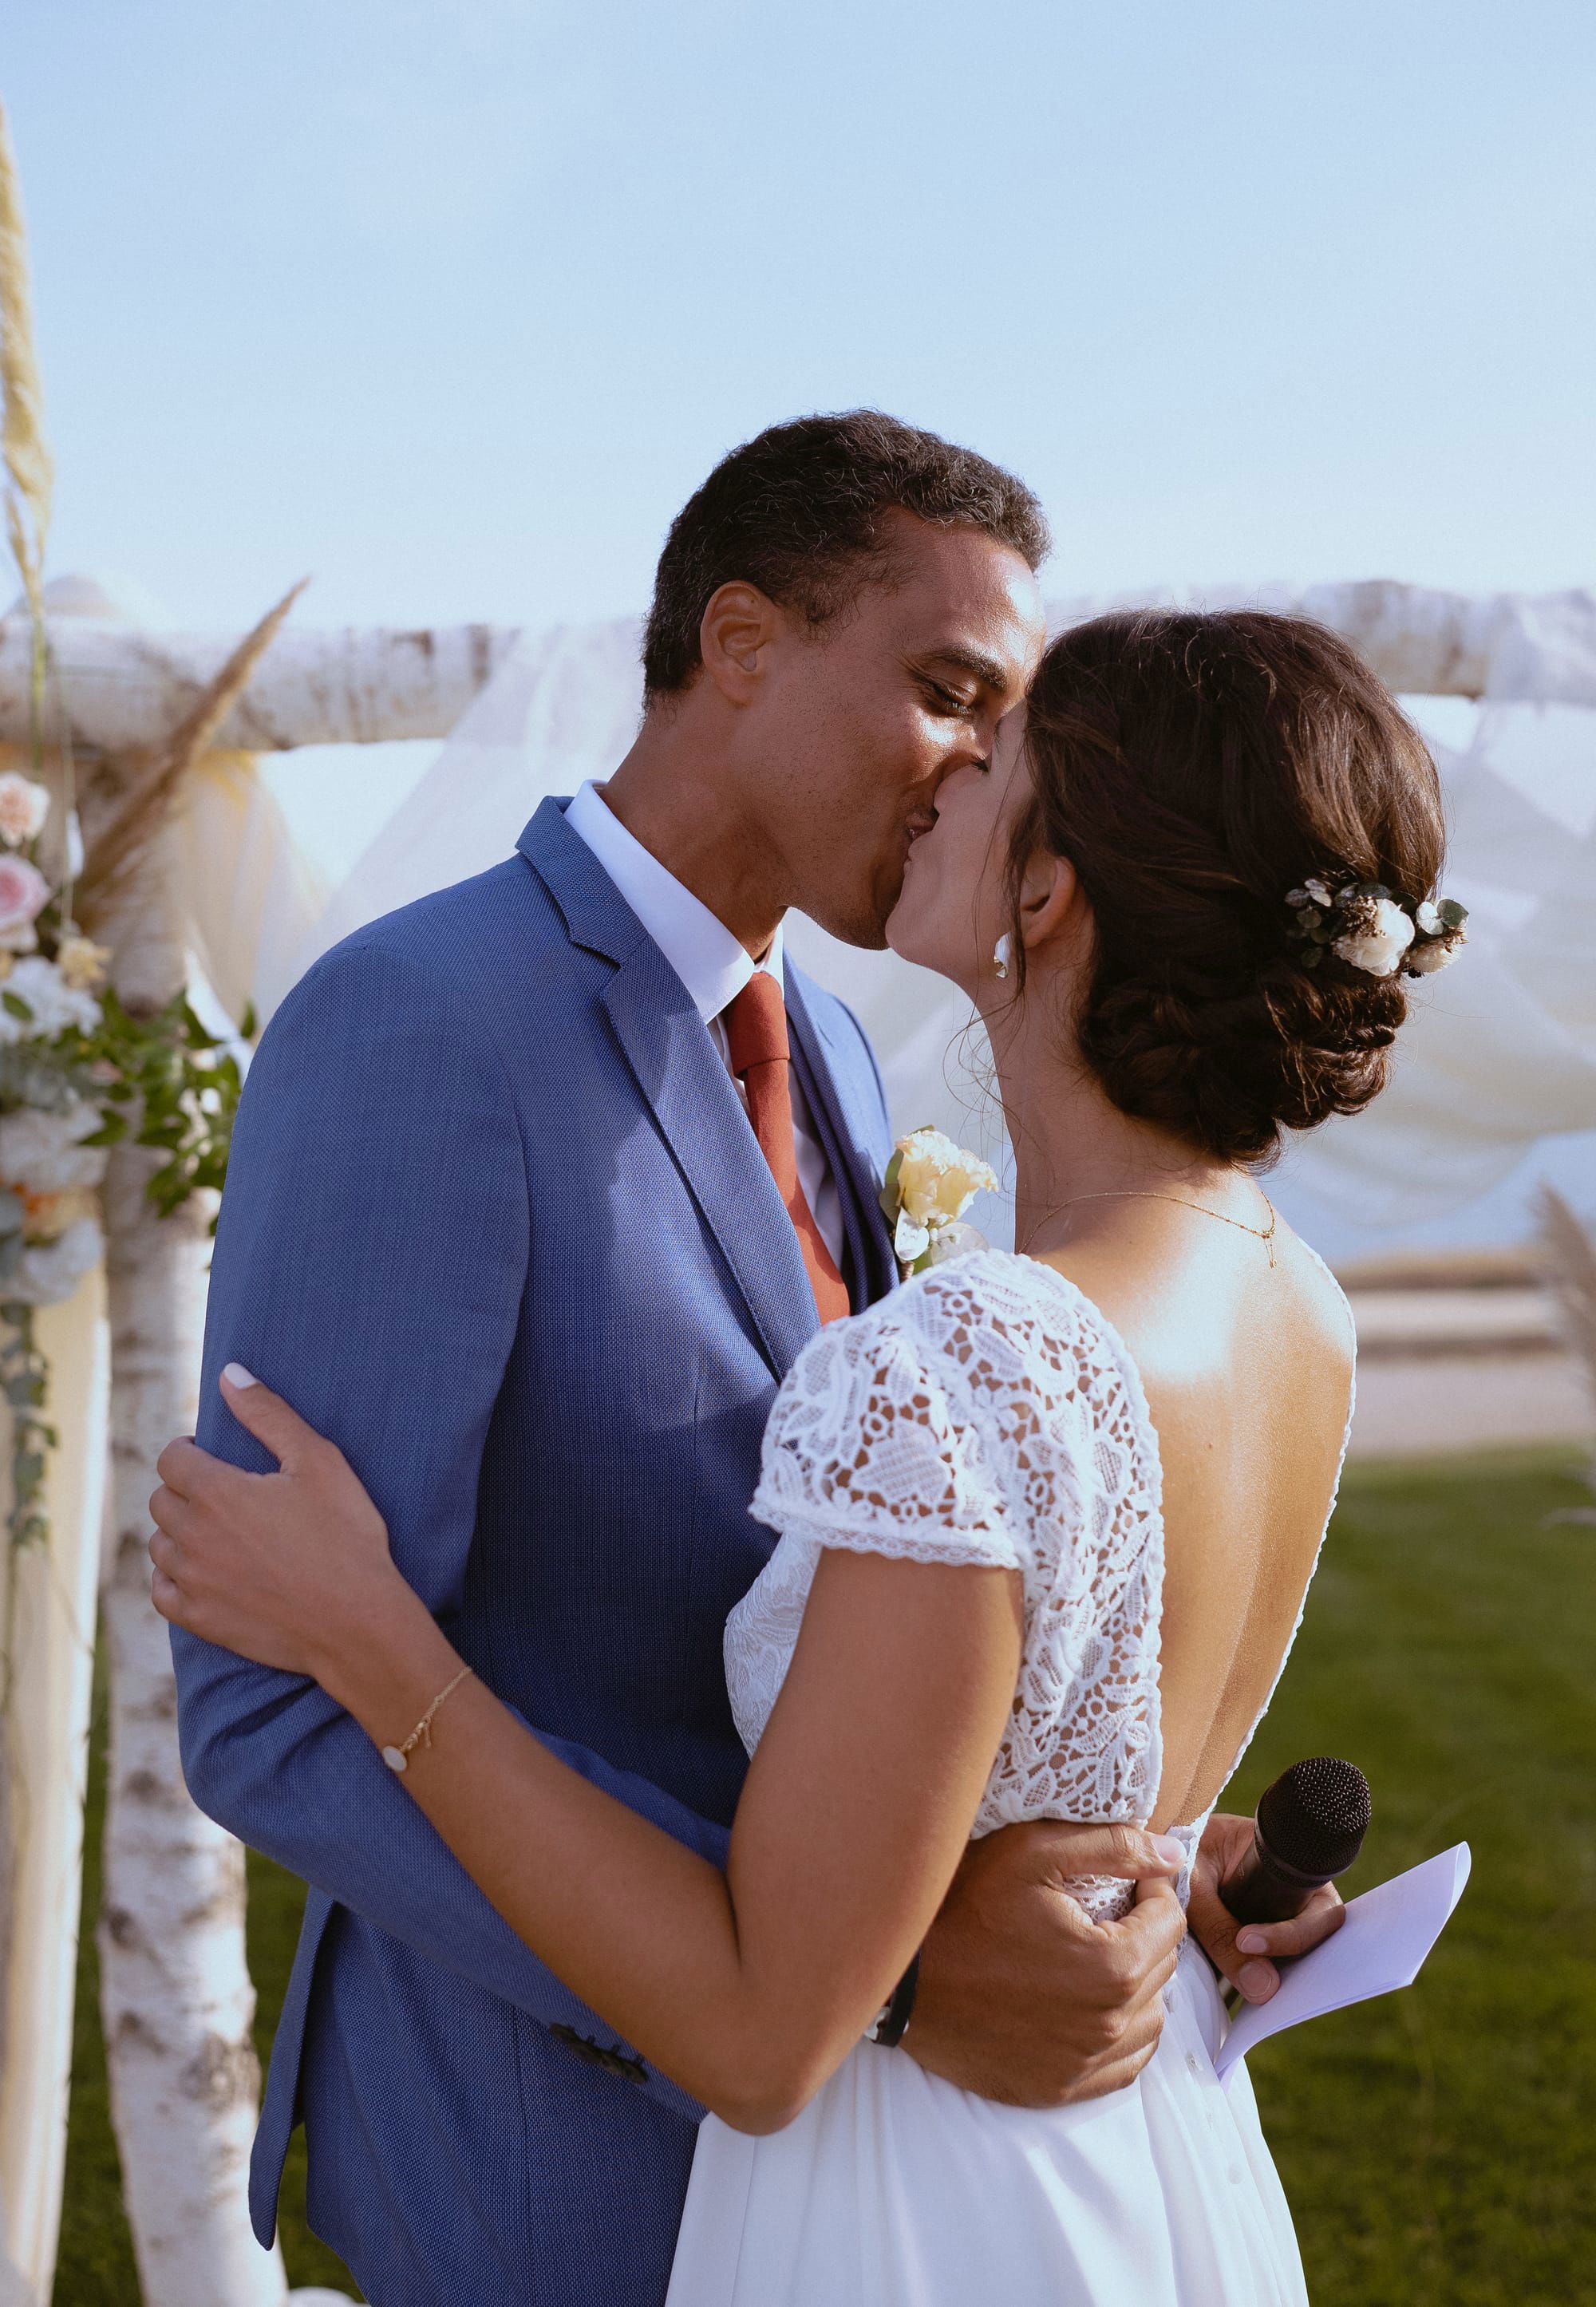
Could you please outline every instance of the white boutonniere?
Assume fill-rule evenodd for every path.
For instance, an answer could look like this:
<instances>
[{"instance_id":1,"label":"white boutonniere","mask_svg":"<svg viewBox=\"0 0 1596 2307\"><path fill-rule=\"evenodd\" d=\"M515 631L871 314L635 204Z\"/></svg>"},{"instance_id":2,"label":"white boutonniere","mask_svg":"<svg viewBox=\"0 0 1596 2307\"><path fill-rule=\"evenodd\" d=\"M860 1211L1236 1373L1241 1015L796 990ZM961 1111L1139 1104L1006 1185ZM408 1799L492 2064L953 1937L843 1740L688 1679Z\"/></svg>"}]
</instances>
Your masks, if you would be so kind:
<instances>
[{"instance_id":1,"label":"white boutonniere","mask_svg":"<svg viewBox=\"0 0 1596 2307\"><path fill-rule=\"evenodd\" d=\"M907 1274L922 1272L950 1257L988 1246L977 1230L960 1222L978 1192L998 1190L999 1179L990 1165L933 1127L925 1126L899 1139L886 1171L880 1204L893 1231L895 1253Z\"/></svg>"}]
</instances>

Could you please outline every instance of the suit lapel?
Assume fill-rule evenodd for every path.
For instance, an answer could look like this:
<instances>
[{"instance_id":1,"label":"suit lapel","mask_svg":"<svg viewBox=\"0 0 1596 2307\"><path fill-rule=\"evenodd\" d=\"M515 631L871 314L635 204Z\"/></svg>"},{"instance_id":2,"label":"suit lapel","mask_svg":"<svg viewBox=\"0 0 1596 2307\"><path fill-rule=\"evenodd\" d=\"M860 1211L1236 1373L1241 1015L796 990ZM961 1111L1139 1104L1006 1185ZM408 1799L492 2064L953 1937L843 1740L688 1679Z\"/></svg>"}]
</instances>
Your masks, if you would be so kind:
<instances>
[{"instance_id":1,"label":"suit lapel","mask_svg":"<svg viewBox=\"0 0 1596 2307\"><path fill-rule=\"evenodd\" d=\"M643 1094L749 1306L774 1373L782 1377L819 1325L815 1302L794 1231L729 1075L683 985L650 939L646 939L601 997Z\"/></svg>"},{"instance_id":2,"label":"suit lapel","mask_svg":"<svg viewBox=\"0 0 1596 2307\"><path fill-rule=\"evenodd\" d=\"M855 1077L859 1068L843 1063L827 1031L805 1002L800 975L789 964L785 975L786 1003L796 1065L836 1177L855 1274L854 1311L874 1301L897 1282L897 1270L878 1199L881 1179L871 1141L880 1119L858 1092Z\"/></svg>"},{"instance_id":3,"label":"suit lapel","mask_svg":"<svg viewBox=\"0 0 1596 2307\"><path fill-rule=\"evenodd\" d=\"M615 973L599 997L633 1075L668 1148L745 1299L767 1359L779 1379L819 1326L814 1299L795 1233L730 1078L685 988L588 847L564 823L562 802L546 800L518 844L554 898L572 940L616 964Z\"/></svg>"}]
</instances>

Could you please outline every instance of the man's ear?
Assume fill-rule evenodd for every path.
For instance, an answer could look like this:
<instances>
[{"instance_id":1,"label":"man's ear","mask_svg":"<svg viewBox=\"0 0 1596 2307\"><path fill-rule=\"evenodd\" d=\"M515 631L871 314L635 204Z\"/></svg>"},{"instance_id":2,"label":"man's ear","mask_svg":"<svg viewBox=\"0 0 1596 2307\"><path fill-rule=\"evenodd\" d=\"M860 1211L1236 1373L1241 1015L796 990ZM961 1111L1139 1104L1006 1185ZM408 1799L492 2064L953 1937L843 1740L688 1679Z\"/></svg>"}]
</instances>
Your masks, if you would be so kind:
<instances>
[{"instance_id":1,"label":"man's ear","mask_svg":"<svg viewBox=\"0 0 1596 2307\"><path fill-rule=\"evenodd\" d=\"M1021 941L1029 955L1062 936L1072 936L1086 913L1085 900L1072 861L1038 850L1027 863L1021 880L1017 912Z\"/></svg>"},{"instance_id":2,"label":"man's ear","mask_svg":"<svg viewBox=\"0 0 1596 2307\"><path fill-rule=\"evenodd\" d=\"M770 648L785 622L785 613L774 601L748 581L737 580L720 587L708 603L700 624L700 650L705 673L731 703L750 703L767 669Z\"/></svg>"}]
</instances>

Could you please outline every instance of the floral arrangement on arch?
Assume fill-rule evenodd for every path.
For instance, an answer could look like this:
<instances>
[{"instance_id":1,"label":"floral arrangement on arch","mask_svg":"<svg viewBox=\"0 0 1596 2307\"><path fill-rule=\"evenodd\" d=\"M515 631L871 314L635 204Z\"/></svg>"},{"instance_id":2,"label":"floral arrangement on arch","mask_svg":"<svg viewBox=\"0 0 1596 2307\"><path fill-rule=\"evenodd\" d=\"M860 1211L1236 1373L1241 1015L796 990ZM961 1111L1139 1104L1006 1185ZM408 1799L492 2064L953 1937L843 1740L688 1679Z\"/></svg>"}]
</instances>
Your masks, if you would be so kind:
<instances>
[{"instance_id":1,"label":"floral arrangement on arch","mask_svg":"<svg viewBox=\"0 0 1596 2307\"><path fill-rule=\"evenodd\" d=\"M0 773L0 1385L13 1414L13 1494L8 1519L13 1540L34 1543L48 1534L41 1500L46 1452L56 1438L43 1416L48 1374L34 1339L33 1310L70 1298L103 1253L98 1194L110 1146L125 1136L166 1153L149 1185L155 1205L169 1213L198 1188L220 1187L241 1080L236 1057L182 999L150 1017L130 1015L106 982L110 953L81 932L72 919L70 886L54 887L39 859L54 802L47 785L13 769ZM53 847L66 855L74 828Z\"/></svg>"}]
</instances>

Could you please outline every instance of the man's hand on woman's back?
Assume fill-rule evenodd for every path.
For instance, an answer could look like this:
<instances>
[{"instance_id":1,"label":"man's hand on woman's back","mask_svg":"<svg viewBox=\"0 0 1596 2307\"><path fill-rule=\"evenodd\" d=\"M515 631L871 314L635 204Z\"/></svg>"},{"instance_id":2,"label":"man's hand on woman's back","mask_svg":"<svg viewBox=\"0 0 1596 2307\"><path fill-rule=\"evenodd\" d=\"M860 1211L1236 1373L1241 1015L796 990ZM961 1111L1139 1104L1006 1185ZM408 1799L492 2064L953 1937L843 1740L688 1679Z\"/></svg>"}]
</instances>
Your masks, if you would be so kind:
<instances>
[{"instance_id":1,"label":"man's hand on woman's back","mask_svg":"<svg viewBox=\"0 0 1596 2307\"><path fill-rule=\"evenodd\" d=\"M1038 1822L1005 1829L972 1843L923 1946L913 2021L903 2045L923 2067L982 2097L1013 2105L1045 2107L1100 2097L1131 2081L1155 2050L1163 2023L1162 1989L1172 1976L1187 1922L1171 1886L1180 1861L1177 1845L1134 1828ZM1094 1925L1063 1884L1089 1874L1111 1874L1138 1882L1137 1902L1123 1921Z\"/></svg>"}]
</instances>

